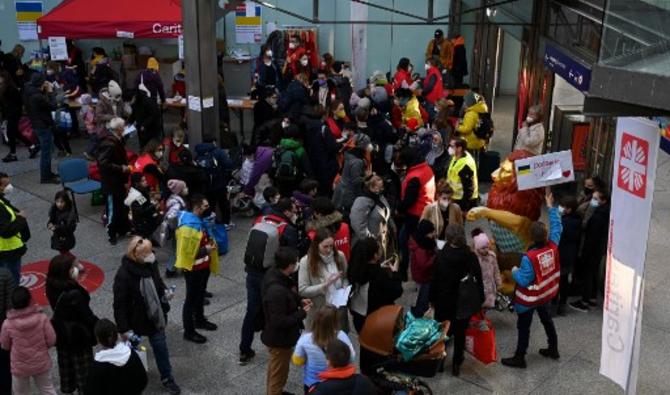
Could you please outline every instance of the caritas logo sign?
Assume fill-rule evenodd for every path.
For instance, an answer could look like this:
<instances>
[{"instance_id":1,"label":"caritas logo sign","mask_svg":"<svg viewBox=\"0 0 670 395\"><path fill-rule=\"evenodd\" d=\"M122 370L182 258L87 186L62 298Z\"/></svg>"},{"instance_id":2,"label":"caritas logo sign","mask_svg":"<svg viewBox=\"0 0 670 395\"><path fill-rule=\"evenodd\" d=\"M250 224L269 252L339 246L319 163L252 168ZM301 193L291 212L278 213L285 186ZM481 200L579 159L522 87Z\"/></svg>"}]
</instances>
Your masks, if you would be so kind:
<instances>
[{"instance_id":1,"label":"caritas logo sign","mask_svg":"<svg viewBox=\"0 0 670 395\"><path fill-rule=\"evenodd\" d=\"M632 135L624 132L622 136L620 159L617 170L617 186L622 189L630 193L643 199L646 198L649 151L649 145L647 141Z\"/></svg>"}]
</instances>

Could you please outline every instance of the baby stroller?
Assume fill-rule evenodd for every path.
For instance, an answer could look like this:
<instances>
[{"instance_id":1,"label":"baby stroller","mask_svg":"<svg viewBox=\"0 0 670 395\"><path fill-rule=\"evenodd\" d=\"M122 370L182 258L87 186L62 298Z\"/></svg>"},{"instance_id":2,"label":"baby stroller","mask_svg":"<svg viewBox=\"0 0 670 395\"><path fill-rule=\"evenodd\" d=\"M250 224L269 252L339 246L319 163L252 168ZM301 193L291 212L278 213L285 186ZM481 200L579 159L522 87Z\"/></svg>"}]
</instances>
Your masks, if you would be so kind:
<instances>
[{"instance_id":1,"label":"baby stroller","mask_svg":"<svg viewBox=\"0 0 670 395\"><path fill-rule=\"evenodd\" d=\"M432 343L429 347L408 361L403 361L395 345L396 339L405 327L405 316L403 307L399 305L388 305L380 308L367 316L364 326L359 335L360 351L360 364L362 373L368 375L377 386L380 394L397 394L430 395L432 391L428 384L416 377L434 377L443 364L446 354L444 336L450 324L446 322L441 324L442 334L438 340Z\"/></svg>"}]
</instances>

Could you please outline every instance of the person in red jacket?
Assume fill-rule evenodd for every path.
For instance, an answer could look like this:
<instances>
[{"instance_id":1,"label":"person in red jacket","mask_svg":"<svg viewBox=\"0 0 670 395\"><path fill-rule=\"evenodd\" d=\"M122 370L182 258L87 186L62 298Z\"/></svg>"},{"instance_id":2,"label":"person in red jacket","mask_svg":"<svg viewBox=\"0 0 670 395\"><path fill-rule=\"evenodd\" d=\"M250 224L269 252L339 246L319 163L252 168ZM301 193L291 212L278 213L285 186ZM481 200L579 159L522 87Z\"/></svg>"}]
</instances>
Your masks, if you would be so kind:
<instances>
[{"instance_id":1,"label":"person in red jacket","mask_svg":"<svg viewBox=\"0 0 670 395\"><path fill-rule=\"evenodd\" d=\"M411 74L413 70L413 67L410 63L410 59L402 57L397 66L397 70L395 74L393 79L393 83L394 89L404 88L408 89L413 82L412 79Z\"/></svg>"},{"instance_id":2,"label":"person in red jacket","mask_svg":"<svg viewBox=\"0 0 670 395\"><path fill-rule=\"evenodd\" d=\"M437 232L433 223L427 220L421 220L418 225L415 233L410 238L409 242L411 269L412 277L419 287L416 303L412 309L412 314L416 317L422 317L429 308L429 294L430 284L432 277L433 266L435 259L437 250L436 237Z\"/></svg>"},{"instance_id":3,"label":"person in red jacket","mask_svg":"<svg viewBox=\"0 0 670 395\"><path fill-rule=\"evenodd\" d=\"M311 204L312 215L313 219L306 221L306 226L307 234L310 240L314 239L317 229L323 228L327 228L332 232L334 241L335 247L345 255L347 262L350 260L351 248L351 233L349 225L343 220L343 216L340 212L336 210L335 206L331 199L323 197L317 197Z\"/></svg>"},{"instance_id":4,"label":"person in red jacket","mask_svg":"<svg viewBox=\"0 0 670 395\"><path fill-rule=\"evenodd\" d=\"M425 68L426 70L426 76L423 82L423 89L422 93L427 103L434 107L436 101L444 97L442 76L440 70L438 69L436 59L430 58L426 60Z\"/></svg>"},{"instance_id":5,"label":"person in red jacket","mask_svg":"<svg viewBox=\"0 0 670 395\"><path fill-rule=\"evenodd\" d=\"M286 62L283 69L283 74L286 75L290 73L290 75L295 76L298 74L299 70L300 61L304 54L306 56L306 49L302 45L300 38L296 35L292 35L289 40L288 48L286 54Z\"/></svg>"},{"instance_id":6,"label":"person in red jacket","mask_svg":"<svg viewBox=\"0 0 670 395\"><path fill-rule=\"evenodd\" d=\"M132 173L143 173L145 176L150 189L152 193L158 193L161 189L161 185L164 181L164 174L160 167L160 163L164 155L165 149L163 145L158 140L152 139L145 146L142 154L138 157L133 166Z\"/></svg>"}]
</instances>

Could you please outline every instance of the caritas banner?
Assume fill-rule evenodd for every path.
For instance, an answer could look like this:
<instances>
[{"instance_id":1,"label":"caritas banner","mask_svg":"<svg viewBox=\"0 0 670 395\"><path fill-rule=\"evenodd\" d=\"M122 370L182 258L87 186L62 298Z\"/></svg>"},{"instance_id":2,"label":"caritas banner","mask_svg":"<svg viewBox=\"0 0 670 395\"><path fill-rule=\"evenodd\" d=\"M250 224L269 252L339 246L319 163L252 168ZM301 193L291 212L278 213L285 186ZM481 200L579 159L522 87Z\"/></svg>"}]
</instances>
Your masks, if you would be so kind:
<instances>
[{"instance_id":1,"label":"caritas banner","mask_svg":"<svg viewBox=\"0 0 670 395\"><path fill-rule=\"evenodd\" d=\"M602 343L600 373L617 383L630 395L636 392L638 369L641 319L642 315L645 261L660 137L658 124L642 118L618 118L614 154L610 221L606 276L605 295L603 310Z\"/></svg>"}]
</instances>

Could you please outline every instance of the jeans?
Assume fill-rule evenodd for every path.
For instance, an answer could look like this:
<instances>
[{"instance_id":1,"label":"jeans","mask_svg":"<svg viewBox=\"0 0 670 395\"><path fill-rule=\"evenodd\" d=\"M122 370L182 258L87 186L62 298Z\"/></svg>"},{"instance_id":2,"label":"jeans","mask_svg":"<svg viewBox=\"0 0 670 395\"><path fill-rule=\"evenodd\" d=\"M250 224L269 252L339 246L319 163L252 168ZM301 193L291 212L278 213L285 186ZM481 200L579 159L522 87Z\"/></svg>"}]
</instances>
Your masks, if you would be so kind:
<instances>
[{"instance_id":1,"label":"jeans","mask_svg":"<svg viewBox=\"0 0 670 395\"><path fill-rule=\"evenodd\" d=\"M548 342L548 347L551 349L557 349L557 333L552 318L546 305L542 305L531 309L523 313L518 313L517 325L518 333L518 342L516 352L517 355L525 355L529 344L530 329L534 312L537 311L547 336Z\"/></svg>"},{"instance_id":2,"label":"jeans","mask_svg":"<svg viewBox=\"0 0 670 395\"><path fill-rule=\"evenodd\" d=\"M148 337L151 346L155 357L157 367L160 373L161 380L164 380L172 378L172 370L166 338L165 331L162 330Z\"/></svg>"},{"instance_id":3,"label":"jeans","mask_svg":"<svg viewBox=\"0 0 670 395\"><path fill-rule=\"evenodd\" d=\"M47 180L53 176L51 168L51 158L53 142L53 134L52 130L48 128L46 129L35 128L34 131L38 138L40 145L41 149L40 154L40 171L41 181Z\"/></svg>"},{"instance_id":4,"label":"jeans","mask_svg":"<svg viewBox=\"0 0 670 395\"><path fill-rule=\"evenodd\" d=\"M239 348L241 353L250 353L254 335L254 320L258 311L261 307L262 302L261 295L261 288L263 276L264 274L256 271L248 270L246 274L247 305L241 331L241 339Z\"/></svg>"},{"instance_id":5,"label":"jeans","mask_svg":"<svg viewBox=\"0 0 670 395\"><path fill-rule=\"evenodd\" d=\"M166 270L169 271L175 271L176 255L176 236L173 231L172 239L171 237L170 243L173 251L173 253L169 254L169 255L166 266Z\"/></svg>"},{"instance_id":6,"label":"jeans","mask_svg":"<svg viewBox=\"0 0 670 395\"><path fill-rule=\"evenodd\" d=\"M207 283L210 273L210 269L202 269L204 270L184 271L184 277L186 285L186 294L182 312L183 325L185 334L193 334L195 331L195 322L205 321L204 310L204 300Z\"/></svg>"},{"instance_id":7,"label":"jeans","mask_svg":"<svg viewBox=\"0 0 670 395\"><path fill-rule=\"evenodd\" d=\"M107 229L108 235L111 239L124 234L131 228L128 220L128 209L124 202L125 196L122 190L120 194L117 191L107 194Z\"/></svg>"},{"instance_id":8,"label":"jeans","mask_svg":"<svg viewBox=\"0 0 670 395\"><path fill-rule=\"evenodd\" d=\"M583 268L582 301L587 302L592 299L597 299L598 283L598 276L602 255L596 252L590 252L582 258L583 264Z\"/></svg>"},{"instance_id":9,"label":"jeans","mask_svg":"<svg viewBox=\"0 0 670 395\"><path fill-rule=\"evenodd\" d=\"M408 215L399 233L399 237L398 244L400 252L400 265L399 272L403 281L407 281L409 264L409 245L408 247L409 238L416 230L420 218L410 215Z\"/></svg>"},{"instance_id":10,"label":"jeans","mask_svg":"<svg viewBox=\"0 0 670 395\"><path fill-rule=\"evenodd\" d=\"M415 317L419 318L423 316L429 308L429 297L430 283L424 284L417 284L419 288L415 305L412 309L412 313Z\"/></svg>"},{"instance_id":11,"label":"jeans","mask_svg":"<svg viewBox=\"0 0 670 395\"><path fill-rule=\"evenodd\" d=\"M15 287L16 285L17 287L20 283L21 257L14 259L0 259L0 267L3 267L10 271L14 280Z\"/></svg>"}]
</instances>

